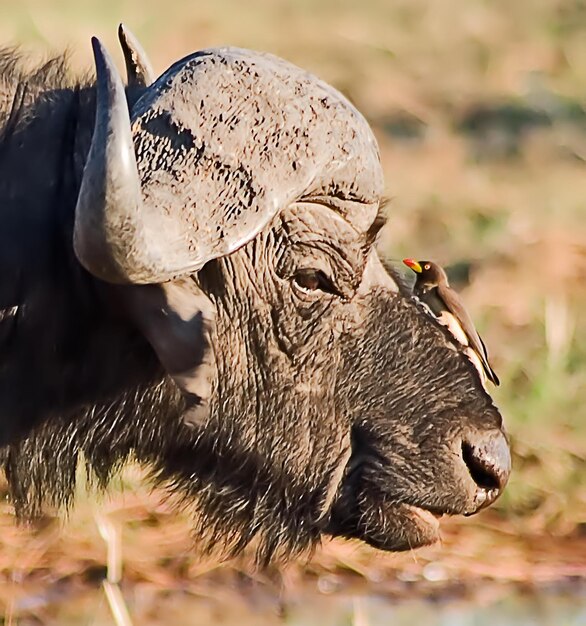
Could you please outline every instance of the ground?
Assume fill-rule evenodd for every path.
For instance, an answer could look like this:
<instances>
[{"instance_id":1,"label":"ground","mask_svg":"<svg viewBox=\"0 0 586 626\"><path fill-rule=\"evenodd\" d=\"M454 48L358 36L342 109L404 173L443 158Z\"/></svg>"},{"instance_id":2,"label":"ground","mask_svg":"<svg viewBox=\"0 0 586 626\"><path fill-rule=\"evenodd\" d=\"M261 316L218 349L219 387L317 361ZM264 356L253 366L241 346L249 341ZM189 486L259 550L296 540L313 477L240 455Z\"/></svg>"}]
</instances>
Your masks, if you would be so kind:
<instances>
[{"instance_id":1,"label":"ground","mask_svg":"<svg viewBox=\"0 0 586 626\"><path fill-rule=\"evenodd\" d=\"M332 542L319 549L310 562L261 575L286 586L308 580L337 585L356 580L405 592L413 580L419 589L478 579L539 583L586 576L586 341L586 139L586 3L567 0L446 0L282 1L271 0L196 2L184 0L58 2L23 0L0 6L0 40L44 54L69 46L76 68L91 64L89 37L97 33L113 52L117 50L116 25L123 20L140 38L158 71L196 48L227 44L271 51L317 73L343 91L369 119L380 142L387 181L390 220L381 240L381 251L393 262L405 256L435 259L448 267L486 342L503 385L493 393L504 414L513 445L513 475L505 494L494 507L474 518L445 522L443 545L402 556L382 555L354 543ZM31 597L49 587L62 590L82 582L94 586L105 562L105 551L93 517L110 509L122 525L125 578L157 587L210 585L251 570L245 561L218 568L195 558L190 550L188 519L171 513L155 494L148 494L132 471L124 495L115 495L110 503L95 507L93 498L84 498L64 529L49 515L41 529L16 531L9 503L0 507L0 614L26 614L29 609L15 608L15 596Z\"/></svg>"}]
</instances>

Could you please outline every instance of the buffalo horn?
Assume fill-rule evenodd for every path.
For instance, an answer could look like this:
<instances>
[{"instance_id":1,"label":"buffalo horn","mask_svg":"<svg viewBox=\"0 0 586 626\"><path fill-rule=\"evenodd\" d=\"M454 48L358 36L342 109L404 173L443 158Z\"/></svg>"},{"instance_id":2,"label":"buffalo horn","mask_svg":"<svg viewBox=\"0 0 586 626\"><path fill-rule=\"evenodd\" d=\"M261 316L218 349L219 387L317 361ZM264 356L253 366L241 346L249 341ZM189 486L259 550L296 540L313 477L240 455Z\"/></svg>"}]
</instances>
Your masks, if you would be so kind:
<instances>
[{"instance_id":1,"label":"buffalo horn","mask_svg":"<svg viewBox=\"0 0 586 626\"><path fill-rule=\"evenodd\" d=\"M111 58L99 40L94 37L92 41L97 77L96 112L93 136L84 171L76 208L74 232L74 247L77 258L90 273L103 280L116 283L151 283L149 269L154 265L148 255L149 247L146 242L144 228L140 215L142 206L141 187L137 168L125 90L120 76Z\"/></svg>"},{"instance_id":2,"label":"buffalo horn","mask_svg":"<svg viewBox=\"0 0 586 626\"><path fill-rule=\"evenodd\" d=\"M126 66L128 85L132 87L148 87L154 80L154 73L149 60L144 50L136 38L132 33L124 24L120 24L118 30L118 36L122 48Z\"/></svg>"}]
</instances>

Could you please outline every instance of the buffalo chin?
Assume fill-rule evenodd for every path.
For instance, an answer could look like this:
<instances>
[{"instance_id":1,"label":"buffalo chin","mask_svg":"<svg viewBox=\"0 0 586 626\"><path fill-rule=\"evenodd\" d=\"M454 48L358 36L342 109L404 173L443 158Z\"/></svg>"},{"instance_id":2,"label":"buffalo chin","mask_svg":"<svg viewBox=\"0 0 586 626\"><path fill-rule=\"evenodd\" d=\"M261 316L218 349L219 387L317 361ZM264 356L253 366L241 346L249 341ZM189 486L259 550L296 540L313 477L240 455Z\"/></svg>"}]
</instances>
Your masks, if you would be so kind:
<instances>
[{"instance_id":1,"label":"buffalo chin","mask_svg":"<svg viewBox=\"0 0 586 626\"><path fill-rule=\"evenodd\" d=\"M372 522L379 522L379 527L362 522L358 531L360 538L375 548L388 551L403 551L417 548L432 544L439 540L439 522L437 517L429 511L421 508L406 504L389 504L380 508ZM375 518L382 513L382 519Z\"/></svg>"},{"instance_id":2,"label":"buffalo chin","mask_svg":"<svg viewBox=\"0 0 586 626\"><path fill-rule=\"evenodd\" d=\"M353 453L347 465L345 474L331 508L325 532L333 536L359 539L378 549L398 552L417 548L432 544L439 540L439 518L441 513L429 510L423 507L393 500L391 494L385 493L365 479L364 466L368 456L364 444L353 433Z\"/></svg>"},{"instance_id":3,"label":"buffalo chin","mask_svg":"<svg viewBox=\"0 0 586 626\"><path fill-rule=\"evenodd\" d=\"M326 532L331 535L359 539L378 549L398 552L417 548L432 544L439 540L439 526L438 515L428 510L405 503L387 502L374 496L368 496L364 493L360 493L352 504L348 495L343 495L333 506Z\"/></svg>"}]
</instances>

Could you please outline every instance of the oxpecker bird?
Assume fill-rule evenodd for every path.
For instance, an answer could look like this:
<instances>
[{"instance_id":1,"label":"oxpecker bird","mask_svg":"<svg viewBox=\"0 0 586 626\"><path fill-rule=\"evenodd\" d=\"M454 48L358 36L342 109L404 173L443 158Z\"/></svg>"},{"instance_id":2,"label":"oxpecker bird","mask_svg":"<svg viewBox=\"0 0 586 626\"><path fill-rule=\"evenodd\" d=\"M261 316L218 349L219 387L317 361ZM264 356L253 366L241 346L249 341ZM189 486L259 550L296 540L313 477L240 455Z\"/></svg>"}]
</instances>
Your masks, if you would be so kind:
<instances>
[{"instance_id":1,"label":"oxpecker bird","mask_svg":"<svg viewBox=\"0 0 586 626\"><path fill-rule=\"evenodd\" d=\"M454 336L462 345L470 347L480 362L487 378L497 387L500 383L498 377L490 365L488 358L488 352L458 294L450 287L446 273L441 266L430 261L418 261L408 258L403 260L404 264L414 271L417 276L413 292L418 299L425 303L441 323L446 326Z\"/></svg>"}]
</instances>

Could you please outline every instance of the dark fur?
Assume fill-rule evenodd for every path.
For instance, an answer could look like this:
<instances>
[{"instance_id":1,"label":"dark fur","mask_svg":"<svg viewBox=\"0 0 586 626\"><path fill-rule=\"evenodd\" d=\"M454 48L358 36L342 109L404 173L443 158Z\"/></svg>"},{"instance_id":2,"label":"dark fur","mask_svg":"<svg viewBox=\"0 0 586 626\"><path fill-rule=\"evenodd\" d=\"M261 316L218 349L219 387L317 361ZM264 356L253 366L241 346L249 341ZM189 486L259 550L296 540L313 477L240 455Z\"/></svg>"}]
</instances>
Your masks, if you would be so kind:
<instances>
[{"instance_id":1,"label":"dark fur","mask_svg":"<svg viewBox=\"0 0 586 626\"><path fill-rule=\"evenodd\" d=\"M5 121L0 148L0 218L2 225L0 233L0 309L5 311L0 324L1 355L0 402L0 443L25 432L38 422L53 416L62 416L93 399L113 397L122 391L130 373L135 383L160 371L148 345L137 333L106 313L98 295L101 286L86 273L74 257L72 246L73 214L93 122L93 95L91 89L71 82L63 59L56 59L29 73L22 69L22 60L5 52L1 56L0 81L14 97L9 100L9 111L0 115Z\"/></svg>"}]
</instances>

